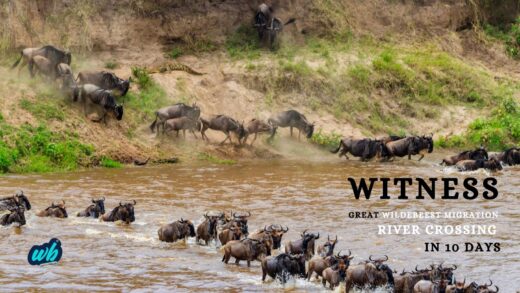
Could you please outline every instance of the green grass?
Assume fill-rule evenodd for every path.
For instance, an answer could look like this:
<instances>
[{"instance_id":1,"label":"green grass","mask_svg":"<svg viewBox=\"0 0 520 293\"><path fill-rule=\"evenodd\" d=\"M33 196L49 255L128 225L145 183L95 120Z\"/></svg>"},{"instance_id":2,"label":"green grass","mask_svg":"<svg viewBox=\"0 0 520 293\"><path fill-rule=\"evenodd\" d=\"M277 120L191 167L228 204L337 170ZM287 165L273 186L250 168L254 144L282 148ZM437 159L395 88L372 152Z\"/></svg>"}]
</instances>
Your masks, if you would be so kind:
<instances>
[{"instance_id":1,"label":"green grass","mask_svg":"<svg viewBox=\"0 0 520 293\"><path fill-rule=\"evenodd\" d=\"M226 165L233 165L237 163L235 160L227 159L223 159L210 154L205 152L199 152L197 156L198 160L210 162L215 164Z\"/></svg>"},{"instance_id":2,"label":"green grass","mask_svg":"<svg viewBox=\"0 0 520 293\"><path fill-rule=\"evenodd\" d=\"M119 67L119 63L118 65L117 61L112 60L105 62L105 68L108 69L115 69Z\"/></svg>"},{"instance_id":3,"label":"green grass","mask_svg":"<svg viewBox=\"0 0 520 293\"><path fill-rule=\"evenodd\" d=\"M182 49L178 47L174 47L168 52L167 56L172 59L176 59L184 54Z\"/></svg>"},{"instance_id":4,"label":"green grass","mask_svg":"<svg viewBox=\"0 0 520 293\"><path fill-rule=\"evenodd\" d=\"M495 109L490 117L477 119L470 124L467 131L462 135L458 135L447 137L442 137L437 140L436 144L440 147L450 148L461 147L470 147L481 144L494 151L502 150L510 146L518 145L520 138L520 106L516 100L509 98L502 101L501 105Z\"/></svg>"},{"instance_id":5,"label":"green grass","mask_svg":"<svg viewBox=\"0 0 520 293\"><path fill-rule=\"evenodd\" d=\"M92 146L81 143L75 135L71 133L59 133L51 131L43 125L36 127L27 124L23 125L18 128L2 123L0 126L0 172L3 173L11 172L16 173L23 173L61 171L70 171L89 164L94 150Z\"/></svg>"},{"instance_id":6,"label":"green grass","mask_svg":"<svg viewBox=\"0 0 520 293\"><path fill-rule=\"evenodd\" d=\"M53 120L64 121L65 117L65 113L55 105L51 102L47 101L32 101L25 98L20 100L20 107L25 110L31 113L35 117L41 120Z\"/></svg>"},{"instance_id":7,"label":"green grass","mask_svg":"<svg viewBox=\"0 0 520 293\"><path fill-rule=\"evenodd\" d=\"M330 150L337 147L339 142L342 138L343 137L339 134L334 132L330 133L325 133L320 129L316 132L315 132L311 138L312 143Z\"/></svg>"},{"instance_id":8,"label":"green grass","mask_svg":"<svg viewBox=\"0 0 520 293\"><path fill-rule=\"evenodd\" d=\"M102 157L99 163L100 166L106 168L122 168L123 166L123 164L119 162L106 157Z\"/></svg>"},{"instance_id":9,"label":"green grass","mask_svg":"<svg viewBox=\"0 0 520 293\"><path fill-rule=\"evenodd\" d=\"M490 24L485 24L483 28L486 35L492 38L500 41L504 43L506 52L508 55L515 59L520 59L520 17L518 17L514 23L507 25L498 26L494 26Z\"/></svg>"},{"instance_id":10,"label":"green grass","mask_svg":"<svg viewBox=\"0 0 520 293\"><path fill-rule=\"evenodd\" d=\"M234 59L254 59L260 57L260 46L258 38L258 34L254 28L250 26L242 25L233 33L228 36L226 40L225 45L227 51L230 57Z\"/></svg>"},{"instance_id":11,"label":"green grass","mask_svg":"<svg viewBox=\"0 0 520 293\"><path fill-rule=\"evenodd\" d=\"M140 121L147 120L151 118L156 110L168 104L168 100L167 95L163 88L159 86L143 68L134 67L132 70L132 74L135 81L139 88L139 92L129 92L127 95L127 100L126 104L128 108L133 110Z\"/></svg>"}]
</instances>

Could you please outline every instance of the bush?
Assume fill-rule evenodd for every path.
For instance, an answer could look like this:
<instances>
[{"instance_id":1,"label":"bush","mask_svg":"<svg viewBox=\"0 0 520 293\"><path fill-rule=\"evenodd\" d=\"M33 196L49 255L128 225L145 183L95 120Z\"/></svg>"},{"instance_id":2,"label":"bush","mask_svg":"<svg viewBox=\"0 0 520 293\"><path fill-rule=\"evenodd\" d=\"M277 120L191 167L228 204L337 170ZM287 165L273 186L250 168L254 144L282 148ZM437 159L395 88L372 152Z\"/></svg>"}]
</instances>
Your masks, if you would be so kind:
<instances>
[{"instance_id":1,"label":"bush","mask_svg":"<svg viewBox=\"0 0 520 293\"><path fill-rule=\"evenodd\" d=\"M260 50L258 37L258 33L254 28L250 26L242 25L232 34L227 37L225 44L227 51L230 57L238 59L241 58L246 58L250 59L260 57Z\"/></svg>"},{"instance_id":2,"label":"bush","mask_svg":"<svg viewBox=\"0 0 520 293\"><path fill-rule=\"evenodd\" d=\"M207 161L213 163L223 165L232 165L236 164L236 161L234 160L226 159L222 159L205 152L200 152L198 155L198 159L203 161Z\"/></svg>"},{"instance_id":3,"label":"bush","mask_svg":"<svg viewBox=\"0 0 520 293\"><path fill-rule=\"evenodd\" d=\"M169 58L173 59L177 59L179 57L183 55L183 53L182 49L178 47L175 47L167 54Z\"/></svg>"},{"instance_id":4,"label":"bush","mask_svg":"<svg viewBox=\"0 0 520 293\"><path fill-rule=\"evenodd\" d=\"M127 95L127 105L135 110L144 114L141 118L144 119L151 117L156 110L166 105L168 101L166 92L157 84L154 81L145 69L136 67L131 69L140 90L139 92L129 92Z\"/></svg>"},{"instance_id":5,"label":"bush","mask_svg":"<svg viewBox=\"0 0 520 293\"><path fill-rule=\"evenodd\" d=\"M106 168L119 168L123 167L123 164L117 161L110 159L106 157L102 157L100 161L100 166Z\"/></svg>"},{"instance_id":6,"label":"bush","mask_svg":"<svg viewBox=\"0 0 520 293\"><path fill-rule=\"evenodd\" d=\"M330 133L325 133L320 129L316 132L315 132L311 138L311 142L319 146L329 149L335 148L337 147L339 142L342 138L342 136L341 135L334 132Z\"/></svg>"}]
</instances>

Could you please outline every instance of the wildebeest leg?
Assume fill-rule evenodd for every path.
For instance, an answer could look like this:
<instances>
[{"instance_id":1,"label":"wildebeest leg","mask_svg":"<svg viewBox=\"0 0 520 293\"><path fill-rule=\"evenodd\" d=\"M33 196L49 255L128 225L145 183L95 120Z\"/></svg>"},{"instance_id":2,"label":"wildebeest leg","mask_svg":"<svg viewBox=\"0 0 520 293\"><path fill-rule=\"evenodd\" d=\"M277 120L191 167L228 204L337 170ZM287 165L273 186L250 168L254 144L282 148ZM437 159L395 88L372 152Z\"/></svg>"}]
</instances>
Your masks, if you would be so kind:
<instances>
[{"instance_id":1,"label":"wildebeest leg","mask_svg":"<svg viewBox=\"0 0 520 293\"><path fill-rule=\"evenodd\" d=\"M421 157L417 160L420 161L424 158L424 154L421 154Z\"/></svg>"},{"instance_id":2,"label":"wildebeest leg","mask_svg":"<svg viewBox=\"0 0 520 293\"><path fill-rule=\"evenodd\" d=\"M219 144L222 145L229 139L231 143L232 142L231 139L229 131L226 131L225 133L226 135L226 139L225 137L224 141L223 141Z\"/></svg>"},{"instance_id":3,"label":"wildebeest leg","mask_svg":"<svg viewBox=\"0 0 520 293\"><path fill-rule=\"evenodd\" d=\"M196 135L194 130L192 128L190 131L193 135L195 138L195 139L199 139L198 138Z\"/></svg>"},{"instance_id":4,"label":"wildebeest leg","mask_svg":"<svg viewBox=\"0 0 520 293\"><path fill-rule=\"evenodd\" d=\"M251 264L251 260L248 259L247 261L247 265L249 268Z\"/></svg>"},{"instance_id":5,"label":"wildebeest leg","mask_svg":"<svg viewBox=\"0 0 520 293\"><path fill-rule=\"evenodd\" d=\"M179 130L176 130L176 136L178 139L179 135Z\"/></svg>"},{"instance_id":6,"label":"wildebeest leg","mask_svg":"<svg viewBox=\"0 0 520 293\"><path fill-rule=\"evenodd\" d=\"M252 141L250 145L252 146L255 141L257 137L257 134L256 131ZM245 144L245 141L244 142Z\"/></svg>"},{"instance_id":7,"label":"wildebeest leg","mask_svg":"<svg viewBox=\"0 0 520 293\"><path fill-rule=\"evenodd\" d=\"M294 127L290 126L290 135L292 138L293 134L293 128Z\"/></svg>"},{"instance_id":8,"label":"wildebeest leg","mask_svg":"<svg viewBox=\"0 0 520 293\"><path fill-rule=\"evenodd\" d=\"M323 276L322 281L323 288L324 287L326 287L326 280Z\"/></svg>"},{"instance_id":9,"label":"wildebeest leg","mask_svg":"<svg viewBox=\"0 0 520 293\"><path fill-rule=\"evenodd\" d=\"M183 136L184 140L186 138L185 131L187 130L183 129Z\"/></svg>"},{"instance_id":10,"label":"wildebeest leg","mask_svg":"<svg viewBox=\"0 0 520 293\"><path fill-rule=\"evenodd\" d=\"M239 259L235 259L235 264L238 265L239 265Z\"/></svg>"},{"instance_id":11,"label":"wildebeest leg","mask_svg":"<svg viewBox=\"0 0 520 293\"><path fill-rule=\"evenodd\" d=\"M302 130L298 129L299 133L298 134L298 139L300 142L301 131Z\"/></svg>"}]
</instances>

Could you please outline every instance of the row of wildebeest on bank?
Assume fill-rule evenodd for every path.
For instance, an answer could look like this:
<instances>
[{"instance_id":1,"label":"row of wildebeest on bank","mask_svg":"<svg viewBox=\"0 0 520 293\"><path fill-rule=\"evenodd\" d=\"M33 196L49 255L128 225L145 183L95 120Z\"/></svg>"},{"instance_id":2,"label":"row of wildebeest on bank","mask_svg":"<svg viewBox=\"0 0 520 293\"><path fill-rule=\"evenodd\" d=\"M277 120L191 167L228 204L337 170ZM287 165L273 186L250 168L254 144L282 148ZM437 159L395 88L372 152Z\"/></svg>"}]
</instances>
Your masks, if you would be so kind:
<instances>
[{"instance_id":1,"label":"row of wildebeest on bank","mask_svg":"<svg viewBox=\"0 0 520 293\"><path fill-rule=\"evenodd\" d=\"M282 248L282 238L290 229L278 224L270 224L249 234L248 220L252 213L230 212L206 212L202 221L196 227L192 220L182 219L161 226L157 231L159 240L170 243L184 241L193 236L198 245L214 245L223 252L222 261L227 264L234 257L236 266L242 261L246 261L249 268L253 261L260 261L263 282L267 276L285 283L291 278L302 278L310 281L313 277L317 280L321 279L323 286L333 289L343 283L347 292L354 288L369 288L384 287L393 292L420 293L440 293L449 292L458 293L465 292L491 293L500 291L498 286L493 286L492 282L483 284L456 280L454 273L458 266L432 265L420 270L417 265L414 270L398 272L391 269L388 263L389 257L370 257L354 264L351 250L346 253L334 251L339 240L337 236L333 237L328 236L324 242L318 243L321 234L303 230L298 238L284 242L284 252L274 253ZM88 207L76 214L77 217L89 217L111 222L119 221L129 224L135 221L134 207L136 202L121 202L109 213L105 213L105 198L92 199ZM24 212L32 208L27 196L20 191L13 196L0 199L0 211L9 209L10 213L3 216L0 221L3 226L14 224L21 226L25 224ZM47 208L36 213L40 217L68 218L64 200L57 204L53 203Z\"/></svg>"}]
</instances>

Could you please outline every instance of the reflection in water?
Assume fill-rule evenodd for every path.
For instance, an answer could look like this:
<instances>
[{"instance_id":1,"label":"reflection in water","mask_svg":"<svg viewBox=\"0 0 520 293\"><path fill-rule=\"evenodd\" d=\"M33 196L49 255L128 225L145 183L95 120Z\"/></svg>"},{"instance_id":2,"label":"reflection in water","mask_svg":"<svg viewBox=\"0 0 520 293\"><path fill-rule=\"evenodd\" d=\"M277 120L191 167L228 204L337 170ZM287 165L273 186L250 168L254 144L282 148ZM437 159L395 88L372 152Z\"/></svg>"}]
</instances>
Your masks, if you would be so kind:
<instances>
[{"instance_id":1,"label":"reflection in water","mask_svg":"<svg viewBox=\"0 0 520 293\"><path fill-rule=\"evenodd\" d=\"M301 230L319 231L324 237L338 235L337 251L352 249L355 264L373 254L387 254L390 258L389 265L398 271L441 261L458 264L457 276L484 283L490 278L506 292L520 286L520 265L518 261L520 230L518 223L520 207L516 203L520 185L517 168L507 168L497 174L500 194L496 200L486 202L480 197L476 200L396 200L397 188L391 187L392 200L354 200L346 177L457 177L461 180L469 175L480 180L492 174L481 171L463 175L437 166L440 157L419 162L403 160L391 163L363 163L356 161L297 162L293 161L244 162L234 166L191 166L181 165L113 170L91 170L78 173L0 177L0 194L9 195L22 188L28 196L34 208L26 214L27 225L18 230L12 227L0 228L0 287L7 290L45 289L84 290L117 290L135 288L145 288L152 291L168 289L178 291L195 291L216 290L236 291L283 290L278 282L261 283L260 263L254 262L251 267L221 264L221 252L213 246L207 247L195 245L193 237L186 243L169 244L158 241L157 232L160 225L181 218L193 219L196 225L202 221L204 212L209 210L222 211L238 210L251 211L249 226L250 231L272 224L288 225L290 229L282 241L298 238ZM461 235L441 236L421 235L407 236L393 235L377 236L377 225L404 223L398 219L349 219L348 211L486 211L499 213L498 219L449 219L435 220L434 224L496 224L498 234L474 236ZM136 221L130 226L102 222L89 218L76 218L75 214L90 204L90 198L106 196L107 213L122 200L136 200ZM457 243L501 241L502 250L498 253L424 253L425 241ZM63 255L61 264L36 267L27 264L27 254L32 245L48 242L54 236L62 241ZM66 200L70 219L37 218L34 213L54 201ZM297 292L322 290L321 283L296 280L285 287ZM432 220L412 219L407 224L427 225Z\"/></svg>"}]
</instances>

